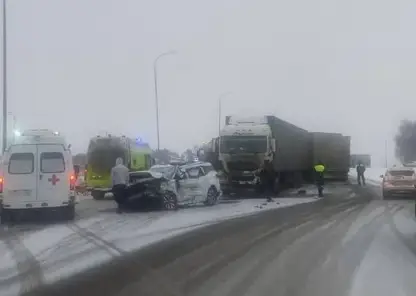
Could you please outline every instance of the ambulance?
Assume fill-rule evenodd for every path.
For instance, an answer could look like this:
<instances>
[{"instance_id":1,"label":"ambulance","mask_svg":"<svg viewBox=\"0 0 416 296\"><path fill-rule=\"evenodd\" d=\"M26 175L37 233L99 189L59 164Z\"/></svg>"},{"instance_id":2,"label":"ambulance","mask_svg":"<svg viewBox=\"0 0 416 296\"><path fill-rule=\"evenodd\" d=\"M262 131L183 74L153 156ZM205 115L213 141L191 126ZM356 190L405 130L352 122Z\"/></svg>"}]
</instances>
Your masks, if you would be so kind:
<instances>
[{"instance_id":1,"label":"ambulance","mask_svg":"<svg viewBox=\"0 0 416 296\"><path fill-rule=\"evenodd\" d=\"M59 133L46 129L33 129L24 131L6 150L3 156L1 167L2 175L0 179L0 192L2 196L2 203L0 208L1 222L3 224L13 219L18 212L35 210L45 212L53 211L59 213L60 217L70 220L74 220L76 203L75 196L75 178L70 147Z\"/></svg>"}]
</instances>

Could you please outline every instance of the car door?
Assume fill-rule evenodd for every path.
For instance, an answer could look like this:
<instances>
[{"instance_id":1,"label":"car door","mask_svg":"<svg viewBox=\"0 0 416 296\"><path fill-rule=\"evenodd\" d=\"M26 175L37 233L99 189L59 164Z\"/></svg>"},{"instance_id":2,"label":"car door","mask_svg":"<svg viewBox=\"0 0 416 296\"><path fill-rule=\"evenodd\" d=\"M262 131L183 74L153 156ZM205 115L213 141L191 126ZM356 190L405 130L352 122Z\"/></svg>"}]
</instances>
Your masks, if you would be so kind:
<instances>
[{"instance_id":1,"label":"car door","mask_svg":"<svg viewBox=\"0 0 416 296\"><path fill-rule=\"evenodd\" d=\"M59 206L68 202L70 191L70 173L67 173L67 170L70 171L68 166L69 164L65 162L64 151L64 147L61 145L38 145L39 172L38 185L38 200L45 203L50 206Z\"/></svg>"},{"instance_id":2,"label":"car door","mask_svg":"<svg viewBox=\"0 0 416 296\"><path fill-rule=\"evenodd\" d=\"M199 166L198 166L187 169L186 171L188 178L185 183L184 186L189 197L190 202L194 203L196 202L200 202L202 201L205 194L204 194L200 185L200 177L204 174L202 170Z\"/></svg>"},{"instance_id":3,"label":"car door","mask_svg":"<svg viewBox=\"0 0 416 296\"><path fill-rule=\"evenodd\" d=\"M11 147L8 153L9 157L5 159L3 166L5 171L4 178L3 192L4 204L13 207L13 204L17 206L22 203L30 204L30 202L36 202L37 198L37 150L36 145L16 145Z\"/></svg>"},{"instance_id":4,"label":"car door","mask_svg":"<svg viewBox=\"0 0 416 296\"><path fill-rule=\"evenodd\" d=\"M202 166L203 167L200 167L198 182L199 191L198 200L200 202L205 202L207 197L207 193L209 188L211 184L210 183L209 171L206 171L206 168Z\"/></svg>"},{"instance_id":5,"label":"car door","mask_svg":"<svg viewBox=\"0 0 416 296\"><path fill-rule=\"evenodd\" d=\"M209 187L214 186L217 191L219 190L219 181L217 175L217 173L212 166L213 165L205 165L201 167L204 171L205 175L199 179L201 179L200 181L201 185L205 191L206 192L208 192Z\"/></svg>"}]
</instances>

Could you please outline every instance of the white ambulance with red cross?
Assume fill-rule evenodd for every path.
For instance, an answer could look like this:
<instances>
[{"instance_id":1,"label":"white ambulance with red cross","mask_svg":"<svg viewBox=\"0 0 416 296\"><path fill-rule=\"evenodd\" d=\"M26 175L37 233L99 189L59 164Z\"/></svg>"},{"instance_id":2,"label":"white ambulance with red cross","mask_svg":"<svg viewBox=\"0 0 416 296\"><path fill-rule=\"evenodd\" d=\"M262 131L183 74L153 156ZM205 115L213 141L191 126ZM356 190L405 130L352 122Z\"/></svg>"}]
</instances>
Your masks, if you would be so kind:
<instances>
[{"instance_id":1,"label":"white ambulance with red cross","mask_svg":"<svg viewBox=\"0 0 416 296\"><path fill-rule=\"evenodd\" d=\"M71 152L64 138L57 133L50 130L40 129L36 130L28 130L22 133L13 144L8 147L3 156L1 170L3 174L0 179L0 191L3 197L0 214L2 223L5 223L13 219L18 212L31 210L59 212L61 217L70 220L74 219L75 213L75 178Z\"/></svg>"}]
</instances>

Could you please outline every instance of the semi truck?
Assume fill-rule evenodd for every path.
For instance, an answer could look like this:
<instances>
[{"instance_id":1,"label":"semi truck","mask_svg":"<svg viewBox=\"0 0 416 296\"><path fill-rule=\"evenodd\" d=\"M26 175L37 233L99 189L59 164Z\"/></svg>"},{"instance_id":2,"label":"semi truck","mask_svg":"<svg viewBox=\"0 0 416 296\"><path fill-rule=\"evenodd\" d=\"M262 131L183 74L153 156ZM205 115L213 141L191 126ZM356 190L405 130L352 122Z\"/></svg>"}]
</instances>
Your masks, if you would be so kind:
<instances>
[{"instance_id":1,"label":"semi truck","mask_svg":"<svg viewBox=\"0 0 416 296\"><path fill-rule=\"evenodd\" d=\"M339 133L312 132L311 134L312 148L312 159L313 163L322 162L325 166L325 179L332 180L339 180L344 181L348 180L348 175L350 164L350 136L345 136Z\"/></svg>"},{"instance_id":2,"label":"semi truck","mask_svg":"<svg viewBox=\"0 0 416 296\"><path fill-rule=\"evenodd\" d=\"M218 158L218 163L213 166L222 171L222 177L220 174L221 188L224 193L231 192L240 187L247 187L258 188L263 184L277 193L282 186L296 186L301 184L303 179L309 176L311 172L310 149L310 136L309 132L288 122L273 116L248 117L226 116L225 126L220 132L219 138L211 140L210 158Z\"/></svg>"}]
</instances>

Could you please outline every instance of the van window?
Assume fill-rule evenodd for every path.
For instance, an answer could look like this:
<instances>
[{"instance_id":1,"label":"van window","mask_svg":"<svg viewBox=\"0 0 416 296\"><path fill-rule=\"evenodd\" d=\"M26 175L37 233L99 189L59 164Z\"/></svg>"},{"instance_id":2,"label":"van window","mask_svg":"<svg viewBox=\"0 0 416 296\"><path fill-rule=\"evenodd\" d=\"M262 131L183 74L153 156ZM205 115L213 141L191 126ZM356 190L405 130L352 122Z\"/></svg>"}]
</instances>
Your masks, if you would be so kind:
<instances>
[{"instance_id":1,"label":"van window","mask_svg":"<svg viewBox=\"0 0 416 296\"><path fill-rule=\"evenodd\" d=\"M33 153L13 153L10 158L8 169L9 174L29 174L33 173L34 169L34 157Z\"/></svg>"},{"instance_id":2,"label":"van window","mask_svg":"<svg viewBox=\"0 0 416 296\"><path fill-rule=\"evenodd\" d=\"M64 158L62 153L58 152L43 152L45 153L41 153L41 172L44 173L60 173L65 172L65 163Z\"/></svg>"}]
</instances>

